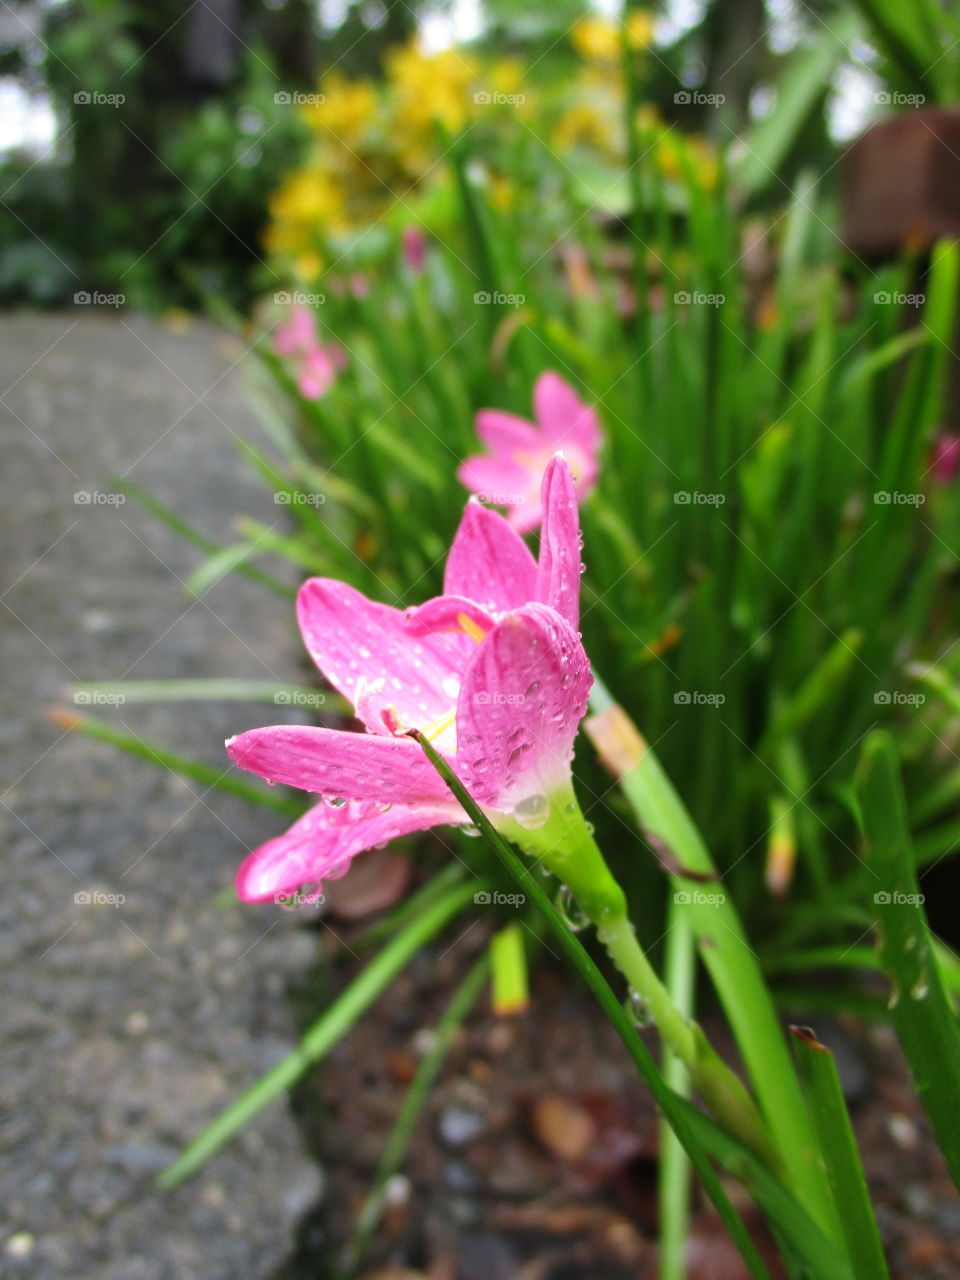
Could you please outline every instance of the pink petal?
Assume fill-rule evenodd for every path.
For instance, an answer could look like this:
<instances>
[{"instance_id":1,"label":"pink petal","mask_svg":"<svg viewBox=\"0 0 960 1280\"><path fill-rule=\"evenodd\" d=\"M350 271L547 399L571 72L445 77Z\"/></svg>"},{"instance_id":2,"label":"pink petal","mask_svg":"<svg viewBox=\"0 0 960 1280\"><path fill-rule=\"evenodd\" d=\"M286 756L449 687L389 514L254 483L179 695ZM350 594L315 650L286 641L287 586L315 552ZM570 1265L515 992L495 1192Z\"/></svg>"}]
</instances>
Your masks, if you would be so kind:
<instances>
[{"instance_id":1,"label":"pink petal","mask_svg":"<svg viewBox=\"0 0 960 1280\"><path fill-rule=\"evenodd\" d=\"M511 527L518 535L533 531L539 527L542 517L542 508L540 499L538 495L526 498L523 502L511 507L506 517Z\"/></svg>"},{"instance_id":2,"label":"pink petal","mask_svg":"<svg viewBox=\"0 0 960 1280\"><path fill-rule=\"evenodd\" d=\"M309 399L318 399L326 393L336 378L336 365L330 352L322 346L313 348L303 354L300 365L298 384L302 395Z\"/></svg>"},{"instance_id":3,"label":"pink petal","mask_svg":"<svg viewBox=\"0 0 960 1280\"><path fill-rule=\"evenodd\" d=\"M547 371L540 376L535 384L533 398L536 417L547 439L554 444L574 428L589 431L590 420L597 421L594 411L581 400L574 389L555 372Z\"/></svg>"},{"instance_id":4,"label":"pink petal","mask_svg":"<svg viewBox=\"0 0 960 1280\"><path fill-rule=\"evenodd\" d=\"M543 518L535 598L557 610L574 627L578 626L581 564L579 519L575 487L571 472L564 458L556 457L550 463L543 478L542 493Z\"/></svg>"},{"instance_id":5,"label":"pink petal","mask_svg":"<svg viewBox=\"0 0 960 1280\"><path fill-rule=\"evenodd\" d=\"M419 806L395 805L384 813L371 803L352 801L336 810L324 802L313 807L284 834L262 845L247 856L235 875L238 897L247 902L268 901L297 890L302 886L343 875L355 855L396 837L436 825L465 822L465 814L451 799L441 803Z\"/></svg>"},{"instance_id":6,"label":"pink petal","mask_svg":"<svg viewBox=\"0 0 960 1280\"><path fill-rule=\"evenodd\" d=\"M539 476L532 480L529 469L507 459L502 456L474 455L463 461L457 473L459 480L467 489L477 494L486 505L511 507L524 501L531 487L539 483Z\"/></svg>"},{"instance_id":7,"label":"pink petal","mask_svg":"<svg viewBox=\"0 0 960 1280\"><path fill-rule=\"evenodd\" d=\"M474 644L466 635L438 635L413 639L406 629L406 616L402 611L371 601L346 584L331 579L315 578L301 586L297 603L298 620L308 651L331 684L357 707L359 694L364 694L364 721L375 734L386 732L379 712L392 705L404 725L421 727L446 715L454 705L459 677Z\"/></svg>"},{"instance_id":8,"label":"pink petal","mask_svg":"<svg viewBox=\"0 0 960 1280\"><path fill-rule=\"evenodd\" d=\"M491 614L481 608L472 600L460 595L444 595L427 601L424 605L411 609L407 614L407 627L410 635L427 635L439 632L464 633L461 619L465 618L485 634L491 630L495 621ZM500 611L506 611L507 606Z\"/></svg>"},{"instance_id":9,"label":"pink petal","mask_svg":"<svg viewBox=\"0 0 960 1280\"><path fill-rule=\"evenodd\" d=\"M549 793L568 777L574 738L584 712L592 679L586 654L575 630L556 611L536 602L505 615L477 649L466 670L457 706L457 772L470 792L482 805L507 811L526 798Z\"/></svg>"},{"instance_id":10,"label":"pink petal","mask_svg":"<svg viewBox=\"0 0 960 1280\"><path fill-rule=\"evenodd\" d=\"M284 725L252 729L227 741L227 753L240 767L267 779L312 792L350 799L375 801L388 804L435 801L448 795L440 778L413 739L331 729L305 725Z\"/></svg>"},{"instance_id":11,"label":"pink petal","mask_svg":"<svg viewBox=\"0 0 960 1280\"><path fill-rule=\"evenodd\" d=\"M496 613L517 607L533 598L536 575L536 564L529 549L518 534L500 514L474 501L468 503L449 552L444 575L444 595L465 597Z\"/></svg>"},{"instance_id":12,"label":"pink petal","mask_svg":"<svg viewBox=\"0 0 960 1280\"><path fill-rule=\"evenodd\" d=\"M478 412L475 418L476 432L492 454L512 455L518 451L535 454L542 452L543 442L539 432L531 423L511 413L494 409L486 409Z\"/></svg>"}]
</instances>

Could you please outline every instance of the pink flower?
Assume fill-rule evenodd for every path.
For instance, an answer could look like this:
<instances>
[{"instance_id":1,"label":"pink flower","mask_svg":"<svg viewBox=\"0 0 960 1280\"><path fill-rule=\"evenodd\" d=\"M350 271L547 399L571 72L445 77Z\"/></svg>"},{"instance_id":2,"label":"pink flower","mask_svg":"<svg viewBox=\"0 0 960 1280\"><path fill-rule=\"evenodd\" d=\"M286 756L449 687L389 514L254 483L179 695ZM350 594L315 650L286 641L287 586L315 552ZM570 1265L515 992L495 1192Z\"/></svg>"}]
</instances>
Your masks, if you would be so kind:
<instances>
[{"instance_id":1,"label":"pink flower","mask_svg":"<svg viewBox=\"0 0 960 1280\"><path fill-rule=\"evenodd\" d=\"M942 434L933 443L931 464L935 479L938 483L946 485L952 483L960 470L960 436L949 434Z\"/></svg>"},{"instance_id":2,"label":"pink flower","mask_svg":"<svg viewBox=\"0 0 960 1280\"><path fill-rule=\"evenodd\" d=\"M336 344L324 344L319 341L314 310L309 306L298 304L292 308L289 320L277 327L274 346L277 355L294 362L299 390L305 398L313 400L322 397L334 382L338 372L345 364L343 350Z\"/></svg>"},{"instance_id":3,"label":"pink flower","mask_svg":"<svg viewBox=\"0 0 960 1280\"><path fill-rule=\"evenodd\" d=\"M598 472L598 454L602 437L595 409L581 401L574 390L558 374L548 371L539 376L533 391L536 425L502 410L481 410L476 417L477 432L491 453L466 458L457 474L463 485L492 505L509 507L509 522L519 533L537 528L541 520L540 482L549 461L561 449L576 478L577 497L582 500L595 488Z\"/></svg>"},{"instance_id":4,"label":"pink flower","mask_svg":"<svg viewBox=\"0 0 960 1280\"><path fill-rule=\"evenodd\" d=\"M306 582L298 597L298 620L309 652L330 683L352 702L366 733L297 725L256 728L227 741L228 755L242 767L269 779L326 796L281 836L252 851L238 870L237 891L248 902L274 899L344 873L355 855L403 834L442 824L462 824L470 821L406 730L415 726L431 739L493 822L536 828L548 819L552 798L569 789L573 744L592 679L577 629L580 567L579 526L572 475L560 457L549 465L543 484L544 520L539 564L505 518L471 500L447 557L443 595L410 612L370 601L345 583L319 577Z\"/></svg>"},{"instance_id":5,"label":"pink flower","mask_svg":"<svg viewBox=\"0 0 960 1280\"><path fill-rule=\"evenodd\" d=\"M403 252L407 266L413 274L418 275L423 271L425 258L426 240L422 231L418 226L410 225L403 228L402 236Z\"/></svg>"}]
</instances>

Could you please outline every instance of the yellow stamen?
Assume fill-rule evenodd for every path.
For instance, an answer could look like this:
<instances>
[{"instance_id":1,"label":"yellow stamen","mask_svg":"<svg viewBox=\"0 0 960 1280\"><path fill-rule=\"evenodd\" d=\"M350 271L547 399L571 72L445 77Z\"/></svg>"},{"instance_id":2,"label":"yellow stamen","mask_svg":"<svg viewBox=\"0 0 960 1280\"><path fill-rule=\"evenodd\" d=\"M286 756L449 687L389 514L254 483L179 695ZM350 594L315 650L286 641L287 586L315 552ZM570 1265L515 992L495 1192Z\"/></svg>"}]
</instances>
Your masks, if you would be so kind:
<instances>
[{"instance_id":1,"label":"yellow stamen","mask_svg":"<svg viewBox=\"0 0 960 1280\"><path fill-rule=\"evenodd\" d=\"M481 643L484 639L486 634L479 624L467 615L461 612L457 616L457 621L462 631L477 643Z\"/></svg>"},{"instance_id":2,"label":"yellow stamen","mask_svg":"<svg viewBox=\"0 0 960 1280\"><path fill-rule=\"evenodd\" d=\"M452 708L450 712L422 728L421 732L428 740L432 741L441 734L455 722L456 716L456 708Z\"/></svg>"}]
</instances>

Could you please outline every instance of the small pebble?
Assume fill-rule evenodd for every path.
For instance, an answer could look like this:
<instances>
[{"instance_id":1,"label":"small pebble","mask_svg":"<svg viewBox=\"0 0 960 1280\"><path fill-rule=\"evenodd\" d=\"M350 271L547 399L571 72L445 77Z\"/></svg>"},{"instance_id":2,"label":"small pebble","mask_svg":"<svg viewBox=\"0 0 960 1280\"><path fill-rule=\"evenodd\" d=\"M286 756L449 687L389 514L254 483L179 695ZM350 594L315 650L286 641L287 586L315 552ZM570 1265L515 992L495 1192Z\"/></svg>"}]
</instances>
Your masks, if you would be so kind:
<instances>
[{"instance_id":1,"label":"small pebble","mask_svg":"<svg viewBox=\"0 0 960 1280\"><path fill-rule=\"evenodd\" d=\"M11 1258L28 1258L33 1251L35 1243L35 1237L30 1233L25 1231L16 1233L10 1236L5 1243L5 1251Z\"/></svg>"},{"instance_id":2,"label":"small pebble","mask_svg":"<svg viewBox=\"0 0 960 1280\"><path fill-rule=\"evenodd\" d=\"M484 1117L478 1113L456 1105L445 1108L441 1115L439 1125L440 1136L447 1145L456 1147L467 1143L482 1133L484 1128Z\"/></svg>"},{"instance_id":3,"label":"small pebble","mask_svg":"<svg viewBox=\"0 0 960 1280\"><path fill-rule=\"evenodd\" d=\"M572 1163L579 1161L587 1154L596 1137L596 1128L589 1115L572 1101L558 1095L548 1095L538 1099L531 1108L531 1123L534 1134L545 1148L562 1160Z\"/></svg>"}]
</instances>

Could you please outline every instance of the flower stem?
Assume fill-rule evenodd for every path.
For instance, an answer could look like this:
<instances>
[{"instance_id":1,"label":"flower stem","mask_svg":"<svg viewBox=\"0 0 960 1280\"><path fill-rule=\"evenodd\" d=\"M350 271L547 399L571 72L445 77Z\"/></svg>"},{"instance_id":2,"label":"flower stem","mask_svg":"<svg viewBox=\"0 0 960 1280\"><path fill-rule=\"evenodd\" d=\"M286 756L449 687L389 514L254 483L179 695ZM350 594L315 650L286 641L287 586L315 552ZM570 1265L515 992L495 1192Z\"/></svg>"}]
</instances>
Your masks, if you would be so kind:
<instances>
[{"instance_id":1,"label":"flower stem","mask_svg":"<svg viewBox=\"0 0 960 1280\"><path fill-rule=\"evenodd\" d=\"M639 1000L664 1040L690 1071L692 1082L719 1122L754 1151L771 1169L778 1170L780 1161L759 1110L742 1082L717 1054L698 1025L688 1020L676 1005L640 945L628 916L625 895L611 872L577 803L571 783L550 794L548 816L535 830L524 826L515 818L497 814L495 824L501 832L542 863L565 884L594 926L613 963L625 978L633 998Z\"/></svg>"}]
</instances>

